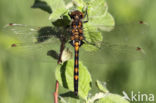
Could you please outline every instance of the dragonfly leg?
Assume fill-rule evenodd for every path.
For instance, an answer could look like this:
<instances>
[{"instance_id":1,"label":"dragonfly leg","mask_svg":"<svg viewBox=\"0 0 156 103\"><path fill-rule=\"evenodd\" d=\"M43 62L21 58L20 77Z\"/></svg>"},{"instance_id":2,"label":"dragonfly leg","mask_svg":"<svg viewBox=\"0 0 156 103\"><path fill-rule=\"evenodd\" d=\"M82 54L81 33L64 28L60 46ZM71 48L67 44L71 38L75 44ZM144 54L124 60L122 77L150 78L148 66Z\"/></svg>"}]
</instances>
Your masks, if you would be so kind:
<instances>
[{"instance_id":1,"label":"dragonfly leg","mask_svg":"<svg viewBox=\"0 0 156 103\"><path fill-rule=\"evenodd\" d=\"M88 15L88 11L87 13L88 9L89 8L86 8L86 12L85 13L84 18L87 17L87 20L85 21L83 21L83 23L87 23L89 20Z\"/></svg>"}]
</instances>

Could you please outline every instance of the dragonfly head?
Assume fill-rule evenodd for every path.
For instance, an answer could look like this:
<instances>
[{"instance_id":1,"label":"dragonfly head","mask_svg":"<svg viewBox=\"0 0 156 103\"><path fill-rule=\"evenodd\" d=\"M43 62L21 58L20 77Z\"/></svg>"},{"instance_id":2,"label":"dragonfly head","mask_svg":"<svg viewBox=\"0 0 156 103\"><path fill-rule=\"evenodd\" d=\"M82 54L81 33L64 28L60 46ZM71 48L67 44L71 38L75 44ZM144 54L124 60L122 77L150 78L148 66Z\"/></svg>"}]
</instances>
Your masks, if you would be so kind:
<instances>
[{"instance_id":1,"label":"dragonfly head","mask_svg":"<svg viewBox=\"0 0 156 103\"><path fill-rule=\"evenodd\" d=\"M84 18L84 14L81 12L77 10L76 9L75 11L71 12L72 13L68 15L72 18L70 19L83 19Z\"/></svg>"}]
</instances>

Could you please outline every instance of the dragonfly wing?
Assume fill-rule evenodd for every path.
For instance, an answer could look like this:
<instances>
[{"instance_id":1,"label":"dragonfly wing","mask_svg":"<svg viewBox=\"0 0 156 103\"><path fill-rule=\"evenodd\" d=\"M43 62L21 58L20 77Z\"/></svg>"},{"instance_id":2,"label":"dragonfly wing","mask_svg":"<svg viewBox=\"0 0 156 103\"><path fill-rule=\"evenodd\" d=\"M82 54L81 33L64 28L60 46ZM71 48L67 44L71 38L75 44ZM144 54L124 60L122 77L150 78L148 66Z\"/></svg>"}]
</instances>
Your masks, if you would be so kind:
<instances>
[{"instance_id":1,"label":"dragonfly wing","mask_svg":"<svg viewBox=\"0 0 156 103\"><path fill-rule=\"evenodd\" d=\"M131 45L135 45L139 43L148 36L149 29L149 25L145 23L140 23L141 21L139 22L135 22L126 24L116 25L114 29L110 32L102 32L103 36L103 40L107 42L116 43L121 43L126 44L126 43Z\"/></svg>"},{"instance_id":2,"label":"dragonfly wing","mask_svg":"<svg viewBox=\"0 0 156 103\"><path fill-rule=\"evenodd\" d=\"M116 61L116 62L122 59L132 60L141 59L144 57L145 57L145 52L143 49L143 45L141 45L142 41L146 39L147 35L148 35L149 27L147 24L143 23L140 23L136 22L134 23L133 23L122 25L115 26L117 27L111 32L101 32L101 33L103 36L103 41L100 41L94 42L94 46L98 48L98 49L93 52L86 53L86 55L84 51L84 56L80 58L93 57L94 59L92 60L98 61L103 61L103 63ZM93 44L91 43L87 43L91 45ZM95 34L97 33L93 33L91 34ZM86 47L85 49L87 49ZM89 47L88 49L90 49ZM98 59L95 59L96 58ZM101 57L101 60L100 59Z\"/></svg>"},{"instance_id":3,"label":"dragonfly wing","mask_svg":"<svg viewBox=\"0 0 156 103\"><path fill-rule=\"evenodd\" d=\"M23 42L27 42L31 43L29 42L36 43L43 42L50 38L54 37L59 38L60 35L58 33L55 28L50 27L52 26L38 27L32 26L21 24L15 24L11 23L7 25L4 28L5 31L9 31L8 35L9 33L9 35L14 37L17 38Z\"/></svg>"},{"instance_id":4,"label":"dragonfly wing","mask_svg":"<svg viewBox=\"0 0 156 103\"><path fill-rule=\"evenodd\" d=\"M59 39L56 43L56 40L53 38L50 39L45 42L39 43L34 43L34 44L26 42L24 43L15 43L11 45L15 45L13 46L11 46L7 49L13 52L15 54L19 56L21 56L25 58L31 59L38 58L43 61L46 62L50 62L50 61L53 57L52 58L49 54L50 51L55 51L58 55L59 53L59 44L60 46ZM58 58L53 58L56 59Z\"/></svg>"},{"instance_id":5,"label":"dragonfly wing","mask_svg":"<svg viewBox=\"0 0 156 103\"><path fill-rule=\"evenodd\" d=\"M83 50L82 48L80 52L81 57L79 57L83 60L87 61L87 60L91 61L95 63L102 63L100 64L106 63L110 63L122 61L127 61L125 60L131 61L143 59L146 55L146 54L143 48L141 47L127 45L115 44L111 44L102 42L101 47L94 51L91 51L85 52L84 48Z\"/></svg>"},{"instance_id":6,"label":"dragonfly wing","mask_svg":"<svg viewBox=\"0 0 156 103\"><path fill-rule=\"evenodd\" d=\"M29 57L33 58L38 56L39 57L47 57L47 55L48 51L53 50L58 50L60 42L59 38L60 34L59 33L61 32L58 32L53 28L49 26L43 27L36 27L20 24L8 24L5 28L6 31L12 31L8 33L6 33L13 37L19 39L12 42L11 43L9 47L9 49L13 50L14 51L18 53L16 54L23 54L21 55L25 57Z\"/></svg>"},{"instance_id":7,"label":"dragonfly wing","mask_svg":"<svg viewBox=\"0 0 156 103\"><path fill-rule=\"evenodd\" d=\"M111 31L114 27L115 25L114 20L110 13L106 13L106 14L101 15L103 16L91 16L90 19L91 17L91 22L89 22L89 25L91 25L103 31Z\"/></svg>"}]
</instances>

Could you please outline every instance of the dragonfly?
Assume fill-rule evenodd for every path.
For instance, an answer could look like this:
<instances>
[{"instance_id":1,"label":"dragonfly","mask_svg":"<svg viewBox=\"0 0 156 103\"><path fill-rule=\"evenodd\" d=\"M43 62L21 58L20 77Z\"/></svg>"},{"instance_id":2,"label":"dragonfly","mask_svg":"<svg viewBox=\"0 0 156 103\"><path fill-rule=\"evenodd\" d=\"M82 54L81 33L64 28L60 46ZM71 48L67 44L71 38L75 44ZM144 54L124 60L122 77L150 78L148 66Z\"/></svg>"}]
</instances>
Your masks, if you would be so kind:
<instances>
[{"instance_id":1,"label":"dragonfly","mask_svg":"<svg viewBox=\"0 0 156 103\"><path fill-rule=\"evenodd\" d=\"M75 55L74 58L74 91L75 95L78 95L78 79L79 71L78 73L79 67L79 48L82 46L87 44L92 45L98 48L98 50L94 52L93 50L92 54L89 50L88 53L82 51L80 55L82 55L82 60L86 60L86 57L93 57L92 61L93 60L96 61L103 63L108 61L112 61L114 58L114 54L117 58L128 54L128 55L136 57L141 55L141 57L146 53L145 52L142 47L138 46L129 45L129 41L127 45L126 42L133 39L133 37L138 37L136 36L137 34L139 38L135 40L141 40L142 37L144 37L146 29L145 29L147 25L142 21L137 22L133 23L128 26L127 24L119 26L118 26L111 32L104 33L103 38L105 39L101 42L100 43L100 47L87 41L83 32L85 32L85 28L83 28L83 24L89 22L87 12L85 14L81 11L75 10L76 11L72 11L69 15L70 16L72 21L70 26L70 30L68 27L66 29L51 27L52 26L41 27L37 27L20 24L11 23L5 26L5 28L14 32L15 36L19 38L22 42L13 43L9 46L13 47L17 47L26 48L21 50L29 50L34 52L38 55L42 54L46 54L58 60L58 64L67 60L68 56L70 58L73 56L68 53L69 55L64 58L64 54L66 54L66 52L71 52L67 49L65 52L65 45L68 41L74 48ZM132 34L134 35L127 36L129 35L124 35L127 28L129 29L130 27L134 28ZM55 50L51 50L51 48L58 48L58 44L60 46L59 55ZM88 20L84 21L83 20L86 16ZM69 30L69 33L63 32ZM116 37L112 39L112 36L116 36ZM121 43L121 40L123 40L123 43ZM96 58L94 58L94 55L96 55Z\"/></svg>"},{"instance_id":2,"label":"dragonfly","mask_svg":"<svg viewBox=\"0 0 156 103\"><path fill-rule=\"evenodd\" d=\"M78 95L78 81L79 71L78 73L79 67L79 47L81 47L84 43L83 27L83 23L87 23L88 21L89 20L85 21L82 22L83 17L84 19L84 14L81 12L77 10L72 12L70 12L72 13L68 15L70 16L72 20L71 27L72 27L71 40L70 42L72 46L73 46L75 50L74 63L74 91L75 95ZM87 16L87 11L86 14Z\"/></svg>"}]
</instances>

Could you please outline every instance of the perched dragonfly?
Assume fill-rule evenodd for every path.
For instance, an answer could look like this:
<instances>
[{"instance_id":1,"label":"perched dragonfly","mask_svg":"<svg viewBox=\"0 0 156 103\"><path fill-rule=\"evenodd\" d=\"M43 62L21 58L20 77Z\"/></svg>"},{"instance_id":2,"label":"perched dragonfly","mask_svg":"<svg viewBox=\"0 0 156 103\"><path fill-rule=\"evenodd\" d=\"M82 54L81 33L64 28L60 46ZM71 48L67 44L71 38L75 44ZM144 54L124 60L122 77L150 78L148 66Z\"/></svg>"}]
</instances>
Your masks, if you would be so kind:
<instances>
[{"instance_id":1,"label":"perched dragonfly","mask_svg":"<svg viewBox=\"0 0 156 103\"><path fill-rule=\"evenodd\" d=\"M134 40L138 40L145 36L144 35L146 30L147 29L145 29L147 25L142 21L130 24L130 26L129 27L126 23L124 26L120 26L120 25L111 32L105 33L103 38L104 40L100 43L100 47L94 44L87 42L85 38L85 33L84 35L85 28L83 28L83 23L87 23L89 21L83 21L83 19L87 16L88 19L87 11L86 14L85 14L77 10L72 12L68 15L70 16L72 21L71 24L71 32L67 33L63 31L66 29L51 27L52 26L42 27L35 27L26 25L10 23L5 28L10 30L14 32L16 35L22 42L17 43L13 43L12 42L11 47L16 47L27 48L23 50L31 49L29 50L31 51L35 51L35 53L43 54L47 53L47 55L49 55L58 59L58 63L60 63L68 59L63 60L63 56L62 56L64 53L65 45L70 39L70 43L74 48L75 52L74 73L74 92L77 96L78 94L78 78L79 71L78 73L79 67L79 48L82 46L87 44L97 46L98 50L92 53L87 53L82 51L82 57L81 55L82 60L86 60L86 57L92 57L95 59L91 59L95 61L96 61L103 63L108 61L112 61L114 58L111 57L117 56L117 59L125 54L127 54L131 56L137 57L138 54L142 56L142 54L145 54L144 50L139 46L135 45L135 41L132 41L132 45L129 45L129 42L126 44L127 41L133 40L133 37L137 37L139 38ZM133 35L124 35L127 28L131 28L133 29L131 33ZM58 45L60 41L60 54L59 54L53 50L50 48L54 48L58 49ZM116 37L112 39L112 36L116 36ZM97 60L93 56L96 55ZM113 42L112 44L110 43Z\"/></svg>"},{"instance_id":2,"label":"perched dragonfly","mask_svg":"<svg viewBox=\"0 0 156 103\"><path fill-rule=\"evenodd\" d=\"M72 20L71 27L72 27L71 40L70 42L73 47L75 48L75 54L74 69L74 92L77 96L78 94L78 81L79 71L78 73L79 69L79 48L82 44L83 46L84 41L83 28L83 23L89 22L87 21L89 20L85 21L82 21L83 17L84 19L84 15L83 13L77 10L72 12L70 13L72 14L69 14ZM87 14L87 13L85 14L86 16Z\"/></svg>"}]
</instances>

